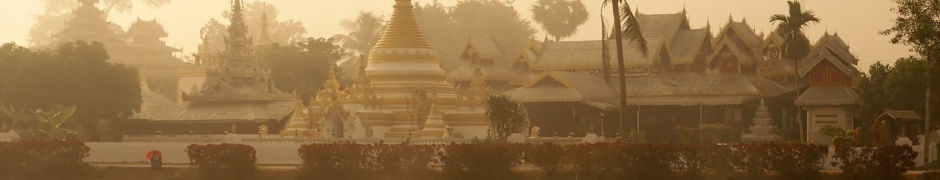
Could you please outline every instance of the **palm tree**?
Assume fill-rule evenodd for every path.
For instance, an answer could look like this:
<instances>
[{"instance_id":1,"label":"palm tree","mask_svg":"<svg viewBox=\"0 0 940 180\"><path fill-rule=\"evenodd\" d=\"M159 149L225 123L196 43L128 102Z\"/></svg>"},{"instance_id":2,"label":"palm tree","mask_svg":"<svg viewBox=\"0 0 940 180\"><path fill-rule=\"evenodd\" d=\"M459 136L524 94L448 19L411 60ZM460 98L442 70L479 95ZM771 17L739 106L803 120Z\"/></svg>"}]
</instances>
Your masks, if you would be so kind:
<instances>
[{"instance_id":1,"label":"palm tree","mask_svg":"<svg viewBox=\"0 0 940 180\"><path fill-rule=\"evenodd\" d=\"M614 18L614 29L620 32L613 33L616 44L617 58L619 73L620 105L620 128L619 132L623 134L622 125L626 116L624 114L626 110L625 69L623 55L623 41L627 41L634 44L637 50L646 57L648 56L648 50L647 43L641 32L639 23L636 18L635 14L631 13L629 5L625 0L603 0L602 8L606 7L608 3L612 3L613 7L612 9ZM606 30L602 30L603 41L607 41ZM602 27L606 28L606 24L602 21ZM606 72L603 76L609 76ZM605 47L603 51L608 51ZM637 120L638 124L639 126L639 120Z\"/></svg>"},{"instance_id":2,"label":"palm tree","mask_svg":"<svg viewBox=\"0 0 940 180\"><path fill-rule=\"evenodd\" d=\"M554 38L556 42L563 38L572 36L577 30L578 26L584 24L588 18L588 12L583 3L579 0L540 0L532 7L533 17L534 21L542 25L543 29Z\"/></svg>"},{"instance_id":3,"label":"palm tree","mask_svg":"<svg viewBox=\"0 0 940 180\"><path fill-rule=\"evenodd\" d=\"M777 29L781 34L785 36L785 40L782 46L783 50L783 57L794 61L795 78L796 88L795 99L799 98L800 93L799 76L799 62L808 55L810 50L810 42L803 32L802 29L812 23L818 23L822 20L817 17L811 10L803 11L801 5L798 1L788 1L789 9L789 15L777 14L770 17L770 22L779 23ZM798 122L802 122L799 108L796 109L796 117ZM798 123L800 126L800 131L803 132L803 123ZM804 133L800 133L802 139L804 139Z\"/></svg>"},{"instance_id":4,"label":"palm tree","mask_svg":"<svg viewBox=\"0 0 940 180\"><path fill-rule=\"evenodd\" d=\"M783 45L784 51L783 56L785 58L798 61L804 58L809 54L810 42L803 32L802 29L812 23L817 24L821 21L812 10L802 11L801 4L797 1L788 1L789 9L789 15L777 14L770 17L770 22L778 23L777 30L781 32L781 34L785 36L785 41Z\"/></svg>"},{"instance_id":5,"label":"palm tree","mask_svg":"<svg viewBox=\"0 0 940 180\"><path fill-rule=\"evenodd\" d=\"M374 14L370 12L363 11L359 13L358 17L353 20L349 20L341 22L341 26L348 31L348 34L338 34L333 36L332 39L336 42L348 53L345 58L350 59L356 59L360 57L368 57L371 50L377 42L382 32L384 24L383 17Z\"/></svg>"}]
</instances>

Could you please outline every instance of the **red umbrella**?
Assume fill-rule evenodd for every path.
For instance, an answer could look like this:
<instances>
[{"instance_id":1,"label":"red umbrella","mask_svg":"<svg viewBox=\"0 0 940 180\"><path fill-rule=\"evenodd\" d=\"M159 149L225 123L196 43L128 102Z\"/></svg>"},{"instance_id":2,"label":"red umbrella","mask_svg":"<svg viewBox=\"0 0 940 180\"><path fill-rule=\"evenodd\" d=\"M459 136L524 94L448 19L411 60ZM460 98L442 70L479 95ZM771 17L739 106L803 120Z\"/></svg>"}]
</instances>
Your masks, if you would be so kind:
<instances>
[{"instance_id":1,"label":"red umbrella","mask_svg":"<svg viewBox=\"0 0 940 180\"><path fill-rule=\"evenodd\" d=\"M162 153L161 152L156 150L151 150L153 151L149 151L146 155L146 157L148 160L152 160L154 158L152 157L158 156L162 157Z\"/></svg>"}]
</instances>

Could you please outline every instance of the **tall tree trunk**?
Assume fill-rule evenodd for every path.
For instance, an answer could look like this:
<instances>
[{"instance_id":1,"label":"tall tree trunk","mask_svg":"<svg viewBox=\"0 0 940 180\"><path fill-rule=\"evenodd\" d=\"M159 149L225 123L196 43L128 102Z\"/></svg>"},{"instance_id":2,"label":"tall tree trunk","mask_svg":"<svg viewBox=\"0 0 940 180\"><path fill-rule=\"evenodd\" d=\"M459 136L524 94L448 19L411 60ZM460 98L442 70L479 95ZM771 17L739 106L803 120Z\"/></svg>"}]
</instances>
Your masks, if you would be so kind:
<instances>
[{"instance_id":1,"label":"tall tree trunk","mask_svg":"<svg viewBox=\"0 0 940 180\"><path fill-rule=\"evenodd\" d=\"M616 42L616 46L618 69L620 96L620 115L619 134L622 135L623 133L623 123L626 117L625 113L627 110L626 93L625 86L625 70L623 54L623 45L621 21L620 8L620 0L611 0L613 4L614 24L614 28L617 32L614 35ZM639 132L639 127L637 127L637 131ZM629 12L623 12L626 13L631 13Z\"/></svg>"}]
</instances>

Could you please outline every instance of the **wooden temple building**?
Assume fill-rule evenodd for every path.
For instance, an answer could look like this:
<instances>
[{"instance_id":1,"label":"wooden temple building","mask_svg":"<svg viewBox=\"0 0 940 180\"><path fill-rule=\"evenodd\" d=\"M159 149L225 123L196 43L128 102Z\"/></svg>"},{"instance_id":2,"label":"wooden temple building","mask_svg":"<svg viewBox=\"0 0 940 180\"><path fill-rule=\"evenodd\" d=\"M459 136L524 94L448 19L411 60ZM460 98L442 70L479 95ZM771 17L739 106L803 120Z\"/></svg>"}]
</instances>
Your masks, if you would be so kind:
<instances>
[{"instance_id":1,"label":"wooden temple building","mask_svg":"<svg viewBox=\"0 0 940 180\"><path fill-rule=\"evenodd\" d=\"M540 126L542 136L580 136L594 129L593 133L606 133L609 138L634 128L646 132L649 141L670 141L676 139L676 126L699 127L703 124L724 124L732 127L732 133L741 134L745 128L734 129L734 127L749 127L761 99L765 99L775 125L779 128L803 133L819 131L817 124L824 121L821 117L835 118L839 128L851 129L858 98L854 82L860 75L855 67L858 61L838 35L825 35L814 44L811 55L794 66L794 61L781 58L783 37L775 31L767 35L755 32L744 18L739 21L730 19L714 34L710 24L701 28L691 28L685 10L674 14L638 14L637 18L649 49L649 56L642 56L631 43L624 43L624 59L627 70L626 87L628 112L619 113L619 92L616 66L607 74L603 74L604 59L614 60L610 64L616 65L615 46L610 46L609 58L602 58L603 41L576 41L542 42L534 41L510 58L496 59L509 62L510 66L493 66L489 61L494 51L483 42L470 41L462 57L467 65L450 74L464 74L471 67L489 68L483 74L489 85L495 80L514 87L504 93L525 104L533 126ZM800 99L796 100L797 89L802 89ZM511 74L516 79L506 79L505 74ZM802 137L798 134L788 134L792 138ZM612 82L607 82L604 76L609 76ZM626 121L620 123L621 114Z\"/></svg>"}]
</instances>

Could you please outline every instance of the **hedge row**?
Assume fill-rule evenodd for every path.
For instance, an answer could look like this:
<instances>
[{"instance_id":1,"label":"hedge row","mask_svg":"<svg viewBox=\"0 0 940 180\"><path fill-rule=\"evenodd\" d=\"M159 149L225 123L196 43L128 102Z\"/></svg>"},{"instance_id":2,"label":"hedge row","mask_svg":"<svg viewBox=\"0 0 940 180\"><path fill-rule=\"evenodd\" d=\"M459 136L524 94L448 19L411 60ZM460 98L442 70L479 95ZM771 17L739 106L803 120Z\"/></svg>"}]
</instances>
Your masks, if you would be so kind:
<instances>
[{"instance_id":1,"label":"hedge row","mask_svg":"<svg viewBox=\"0 0 940 180\"><path fill-rule=\"evenodd\" d=\"M88 179L90 167L82 159L89 156L90 148L85 146L84 142L76 141L18 141L16 142L0 142L0 179Z\"/></svg>"},{"instance_id":2,"label":"hedge row","mask_svg":"<svg viewBox=\"0 0 940 180\"><path fill-rule=\"evenodd\" d=\"M429 172L429 165L440 165L443 174L451 179L514 179L518 176L513 169L525 164L533 165L544 172L543 177L547 179L563 178L596 179L700 179L706 177L729 177L766 178L770 175L784 179L811 179L821 177L820 171L829 152L827 146L793 144L692 145L599 143L593 144L561 145L549 143L543 144L521 144L487 143L455 144L444 146L422 145L368 145L349 143L303 145L299 152L304 160L303 177L334 179L354 178L362 172L385 171L397 176L403 176L402 172ZM913 158L917 156L909 146L884 146L880 147L838 147L834 156L837 160L844 163L832 164L843 169L847 179L863 179L872 177L891 178L898 177L913 167ZM331 174L328 178L323 174Z\"/></svg>"},{"instance_id":3,"label":"hedge row","mask_svg":"<svg viewBox=\"0 0 940 180\"><path fill-rule=\"evenodd\" d=\"M227 180L248 179L255 179L256 168L255 163L257 159L255 149L249 145L237 144L207 144L203 145L197 144L187 146L186 151L190 160L190 164L195 165L200 175L203 179L223 179Z\"/></svg>"}]
</instances>

